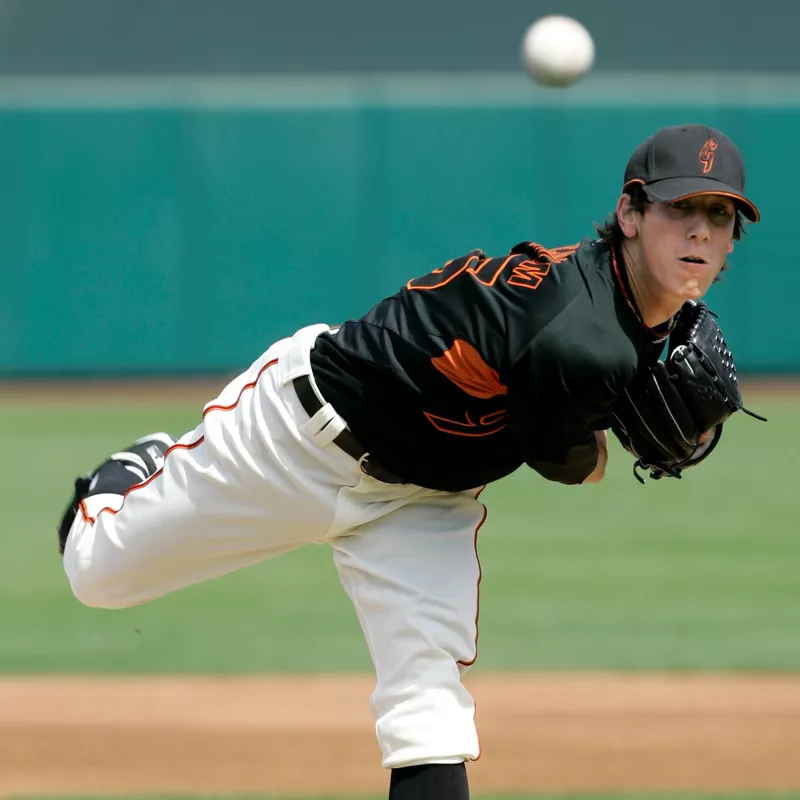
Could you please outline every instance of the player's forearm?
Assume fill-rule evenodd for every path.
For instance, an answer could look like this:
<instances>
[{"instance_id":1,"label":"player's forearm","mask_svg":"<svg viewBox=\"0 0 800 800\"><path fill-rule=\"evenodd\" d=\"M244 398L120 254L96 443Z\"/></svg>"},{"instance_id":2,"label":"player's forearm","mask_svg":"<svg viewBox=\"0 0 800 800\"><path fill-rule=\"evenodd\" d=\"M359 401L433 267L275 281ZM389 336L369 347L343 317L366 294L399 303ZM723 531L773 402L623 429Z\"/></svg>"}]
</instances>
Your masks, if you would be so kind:
<instances>
[{"instance_id":1,"label":"player's forearm","mask_svg":"<svg viewBox=\"0 0 800 800\"><path fill-rule=\"evenodd\" d=\"M564 449L563 455L552 454L548 459L534 458L528 459L526 463L540 475L548 480L569 485L577 485L582 483L599 481L605 468L605 461L607 457L607 451L603 452L598 440L594 434L590 441ZM600 469L600 477L588 482L588 477L594 475Z\"/></svg>"},{"instance_id":2,"label":"player's forearm","mask_svg":"<svg viewBox=\"0 0 800 800\"><path fill-rule=\"evenodd\" d=\"M603 479L608 460L608 452L607 435L605 431L596 431L595 434L597 453L597 458L595 466L591 473L584 479L582 483L587 484L594 484L598 483Z\"/></svg>"}]
</instances>

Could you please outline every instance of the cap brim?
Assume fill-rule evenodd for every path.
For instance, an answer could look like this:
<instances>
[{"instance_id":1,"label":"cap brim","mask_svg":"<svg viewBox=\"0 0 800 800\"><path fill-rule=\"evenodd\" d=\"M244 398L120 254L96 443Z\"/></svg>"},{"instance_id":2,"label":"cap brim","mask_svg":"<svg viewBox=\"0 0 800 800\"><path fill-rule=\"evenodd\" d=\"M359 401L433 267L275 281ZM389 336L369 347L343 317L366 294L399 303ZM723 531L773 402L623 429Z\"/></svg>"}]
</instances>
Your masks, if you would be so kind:
<instances>
[{"instance_id":1,"label":"cap brim","mask_svg":"<svg viewBox=\"0 0 800 800\"><path fill-rule=\"evenodd\" d=\"M690 177L677 177L643 184L644 191L649 200L659 202L673 202L697 195L708 194L717 194L729 197L736 201L745 217L753 222L759 222L760 214L756 206L748 199L728 184L712 178Z\"/></svg>"}]
</instances>

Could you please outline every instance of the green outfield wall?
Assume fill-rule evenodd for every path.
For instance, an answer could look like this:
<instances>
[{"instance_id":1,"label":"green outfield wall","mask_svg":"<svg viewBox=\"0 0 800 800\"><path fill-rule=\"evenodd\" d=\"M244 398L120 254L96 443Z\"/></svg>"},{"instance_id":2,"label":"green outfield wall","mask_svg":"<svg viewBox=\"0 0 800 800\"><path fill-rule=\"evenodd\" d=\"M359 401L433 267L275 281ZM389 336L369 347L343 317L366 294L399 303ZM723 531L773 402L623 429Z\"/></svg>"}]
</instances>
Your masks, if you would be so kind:
<instances>
[{"instance_id":1,"label":"green outfield wall","mask_svg":"<svg viewBox=\"0 0 800 800\"><path fill-rule=\"evenodd\" d=\"M800 282L795 238L800 130L800 76L637 75L602 73L567 91L540 90L518 75L296 77L249 79L0 80L0 273L0 376L103 375L229 371L249 363L273 340L304 324L356 316L407 280L477 246L495 255L528 238L552 247L579 240L614 207L627 157L638 142L662 125L700 121L722 128L738 142L749 164L749 192L764 217L734 250L731 269L710 296L743 372L800 372L800 339L794 317Z\"/></svg>"}]
</instances>

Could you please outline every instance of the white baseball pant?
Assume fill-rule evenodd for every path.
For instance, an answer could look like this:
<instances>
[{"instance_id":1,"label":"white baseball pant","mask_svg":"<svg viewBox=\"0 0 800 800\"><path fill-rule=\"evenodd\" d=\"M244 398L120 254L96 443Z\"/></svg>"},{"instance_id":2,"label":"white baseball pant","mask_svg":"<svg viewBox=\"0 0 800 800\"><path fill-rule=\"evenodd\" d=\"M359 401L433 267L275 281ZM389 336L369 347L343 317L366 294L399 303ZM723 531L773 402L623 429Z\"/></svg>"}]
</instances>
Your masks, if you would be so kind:
<instances>
[{"instance_id":1,"label":"white baseball pant","mask_svg":"<svg viewBox=\"0 0 800 800\"><path fill-rule=\"evenodd\" d=\"M356 461L331 442L346 424L328 403L309 419L292 386L293 378L311 374L309 355L315 338L329 326L314 325L276 343L204 409L202 422L168 451L161 471L123 496L100 495L87 498L72 527L64 555L64 566L74 594L88 606L119 608L144 603L169 592L262 561L308 543L330 543L339 577L357 612L378 678L371 702L384 767L391 768L427 763L455 763L480 756L472 699L460 679L476 656L478 594L480 573L475 540L486 513L477 499L480 489L453 493L430 490L409 484L386 484L362 473Z\"/></svg>"}]
</instances>

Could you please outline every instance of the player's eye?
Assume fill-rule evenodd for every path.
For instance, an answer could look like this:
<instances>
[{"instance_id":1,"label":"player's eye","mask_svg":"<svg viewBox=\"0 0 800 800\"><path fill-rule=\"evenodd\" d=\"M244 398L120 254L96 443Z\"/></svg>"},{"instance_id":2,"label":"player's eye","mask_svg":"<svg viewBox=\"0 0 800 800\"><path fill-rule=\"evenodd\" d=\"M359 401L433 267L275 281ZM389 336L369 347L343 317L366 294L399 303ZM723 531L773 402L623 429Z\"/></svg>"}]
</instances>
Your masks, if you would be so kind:
<instances>
[{"instance_id":1,"label":"player's eye","mask_svg":"<svg viewBox=\"0 0 800 800\"><path fill-rule=\"evenodd\" d=\"M671 207L677 210L682 211L690 210L692 208L692 204L687 200L679 200L671 203L670 204Z\"/></svg>"},{"instance_id":2,"label":"player's eye","mask_svg":"<svg viewBox=\"0 0 800 800\"><path fill-rule=\"evenodd\" d=\"M709 210L710 217L716 222L720 224L727 224L733 217L735 212L731 209L724 205L714 205Z\"/></svg>"}]
</instances>

